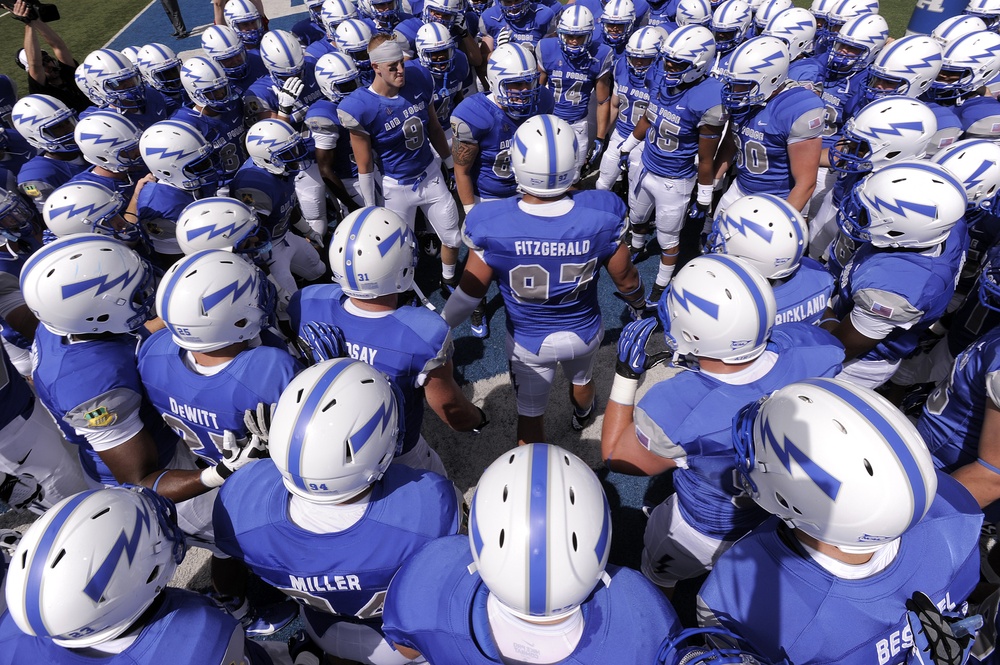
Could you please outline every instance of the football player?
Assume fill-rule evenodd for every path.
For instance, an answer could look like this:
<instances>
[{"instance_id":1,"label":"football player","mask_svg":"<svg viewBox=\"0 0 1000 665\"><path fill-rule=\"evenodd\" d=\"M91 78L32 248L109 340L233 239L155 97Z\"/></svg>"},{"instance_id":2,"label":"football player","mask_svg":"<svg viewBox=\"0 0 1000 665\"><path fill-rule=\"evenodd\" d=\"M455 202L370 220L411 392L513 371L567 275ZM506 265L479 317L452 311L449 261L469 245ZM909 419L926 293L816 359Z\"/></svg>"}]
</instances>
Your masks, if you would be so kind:
<instances>
[{"instance_id":1,"label":"football player","mask_svg":"<svg viewBox=\"0 0 1000 665\"><path fill-rule=\"evenodd\" d=\"M652 230L648 220L655 214L655 232L660 251L660 263L649 301L656 304L672 276L680 248L680 234L693 191L697 188L694 214L704 219L712 200L714 176L713 161L728 117L721 98L722 83L708 75L715 53L714 40L706 27L690 25L678 29L667 38L661 47L662 70L653 76L653 86L645 115L637 121L633 131L620 147L621 161L629 160L631 151L643 142L641 157L630 174L629 201L629 217L632 228L631 250L635 261L644 256L647 234Z\"/></svg>"},{"instance_id":2,"label":"football player","mask_svg":"<svg viewBox=\"0 0 1000 665\"><path fill-rule=\"evenodd\" d=\"M751 39L737 48L721 74L724 86L722 97L724 106L730 111L732 119L716 159L716 175L721 178L735 158L735 179L718 204L719 211L745 194L771 193L784 198L797 210L805 209L816 186L824 122L824 105L819 97L805 88L787 86L789 58L788 46L777 37L763 36Z\"/></svg>"},{"instance_id":3,"label":"football player","mask_svg":"<svg viewBox=\"0 0 1000 665\"><path fill-rule=\"evenodd\" d=\"M137 53L134 61L145 83L162 94L166 103L168 114L171 114L190 101L186 96L180 77L181 62L173 50L163 44L157 43L151 43L142 47Z\"/></svg>"},{"instance_id":4,"label":"football player","mask_svg":"<svg viewBox=\"0 0 1000 665\"><path fill-rule=\"evenodd\" d=\"M480 479L471 504L469 535L435 539L402 565L386 594L383 626L386 635L403 656L439 663L536 662L558 664L655 663L662 635L680 632L679 619L664 597L634 570L607 564L611 541L611 519L606 497L594 472L581 459L557 446L534 444L508 451L487 468Z\"/></svg>"},{"instance_id":5,"label":"football player","mask_svg":"<svg viewBox=\"0 0 1000 665\"><path fill-rule=\"evenodd\" d=\"M338 227L331 242L329 257L336 285L309 286L295 294L289 307L292 328L302 337L304 324L315 321L331 324L342 330L350 357L369 363L387 375L401 391L404 430L396 461L417 468L424 468L446 475L443 463L421 434L425 397L432 410L449 426L459 431L478 431L488 423L486 415L465 397L455 380L452 360L453 346L450 330L440 316L422 307L410 307L403 294L411 290L417 258L414 235L396 213L384 208L367 208L350 214Z\"/></svg>"},{"instance_id":6,"label":"football player","mask_svg":"<svg viewBox=\"0 0 1000 665\"><path fill-rule=\"evenodd\" d=\"M980 559L978 544L982 516L972 496L954 480L935 471L930 453L913 425L892 404L874 392L839 380L815 379L795 383L741 409L732 431L740 482L757 506L774 515L721 556L699 593L699 622L735 631L767 659L787 658L798 665L831 662L847 665L912 663L911 645L937 637L907 617L915 592L922 592L929 608L961 612L961 605L978 583ZM844 628L833 633L820 628L831 620Z\"/></svg>"},{"instance_id":7,"label":"football player","mask_svg":"<svg viewBox=\"0 0 1000 665\"><path fill-rule=\"evenodd\" d=\"M166 98L160 91L145 83L136 65L118 51L110 49L98 49L88 55L78 70L78 84L96 105L79 114L84 117L98 108L112 110L126 115L141 131L168 117L170 112Z\"/></svg>"},{"instance_id":8,"label":"football player","mask_svg":"<svg viewBox=\"0 0 1000 665\"><path fill-rule=\"evenodd\" d=\"M97 111L78 122L74 131L75 142L85 160L92 165L90 169L82 171L71 178L70 182L88 182L95 183L120 194L126 204L133 196L136 185L136 178L146 170L140 154L139 145L140 131L126 116L110 111Z\"/></svg>"},{"instance_id":9,"label":"football player","mask_svg":"<svg viewBox=\"0 0 1000 665\"><path fill-rule=\"evenodd\" d=\"M74 132L77 121L76 114L61 101L46 95L29 95L18 100L13 107L11 118L15 130L33 147L38 150L38 154L27 161L16 173L18 187L35 205L40 213L46 199L53 190L66 183L75 175L85 170L87 166L74 139Z\"/></svg>"},{"instance_id":10,"label":"football player","mask_svg":"<svg viewBox=\"0 0 1000 665\"><path fill-rule=\"evenodd\" d=\"M596 291L601 266L609 272L618 294L638 317L645 311L645 288L622 240L626 211L619 197L607 191L568 191L578 176L578 140L568 122L547 114L526 120L515 133L510 161L522 196L477 205L466 219L464 235L471 250L460 287L450 296L443 315L452 329L467 318L496 278L507 310L508 333L506 345L517 402L518 419L517 438L520 444L544 441L544 417L556 368L560 365L571 382L572 428L582 431L597 413L592 371L604 330Z\"/></svg>"},{"instance_id":11,"label":"football player","mask_svg":"<svg viewBox=\"0 0 1000 665\"><path fill-rule=\"evenodd\" d=\"M376 205L374 171L375 155L381 160L384 205L398 215L413 229L417 208L421 210L441 240L442 283L454 286L457 282L456 267L461 239L457 207L442 173L438 157L446 160L451 154L444 132L433 109L434 79L416 63L404 63L402 49L388 37L380 34L371 39L368 50L376 81L369 87L358 89L346 97L338 108L338 116L351 135L351 144L358 170L359 185L365 206Z\"/></svg>"},{"instance_id":12,"label":"football player","mask_svg":"<svg viewBox=\"0 0 1000 665\"><path fill-rule=\"evenodd\" d=\"M486 52L490 53L504 43L523 44L533 51L540 40L550 33L550 26L555 20L554 11L544 4L531 0L497 0L481 13L479 30Z\"/></svg>"},{"instance_id":13,"label":"football player","mask_svg":"<svg viewBox=\"0 0 1000 665\"><path fill-rule=\"evenodd\" d=\"M845 345L847 362L841 377L866 387L876 388L893 376L902 359L914 352L921 334L943 315L952 297L969 241L964 218L967 202L966 190L945 168L933 163L911 160L889 165L859 182L845 201L837 220L842 232L860 245L840 277L837 294L822 323Z\"/></svg>"},{"instance_id":14,"label":"football player","mask_svg":"<svg viewBox=\"0 0 1000 665\"><path fill-rule=\"evenodd\" d=\"M837 340L822 329L799 321L774 327L776 306L772 289L761 275L743 259L722 255L707 255L692 260L678 272L658 305L670 354L649 358L644 348L657 323L651 320L627 324L619 341L616 374L602 429L602 455L611 470L634 475L656 475L672 469L675 493L653 509L645 530L641 569L646 576L670 594L678 581L704 574L735 541L762 521L765 514L741 499L741 489L735 484L730 420L743 404L799 379L833 375L840 370L844 352ZM636 405L634 400L639 377L650 367L672 356L672 365L688 369L652 386Z\"/></svg>"},{"instance_id":15,"label":"football player","mask_svg":"<svg viewBox=\"0 0 1000 665\"><path fill-rule=\"evenodd\" d=\"M391 463L399 441L403 416L390 384L378 371L364 363L342 358L312 366L294 379L281 395L268 432L271 458L246 467L220 495L214 512L220 546L301 605L301 615L308 634L326 653L355 662L377 665L397 665L411 661L395 650L382 632L381 617L387 589L400 565L433 540L458 533L462 520L462 501L453 485L438 474Z\"/></svg>"},{"instance_id":16,"label":"football player","mask_svg":"<svg viewBox=\"0 0 1000 665\"><path fill-rule=\"evenodd\" d=\"M742 197L716 216L707 244L709 252L736 256L746 260L766 278L772 286L776 303L775 325L795 321L818 324L827 309L834 286L834 277L822 264L803 255L806 247L806 226L801 214L785 201L769 193Z\"/></svg>"},{"instance_id":17,"label":"football player","mask_svg":"<svg viewBox=\"0 0 1000 665\"><path fill-rule=\"evenodd\" d=\"M268 73L257 49L248 50L235 30L226 25L216 25L207 27L201 38L202 47L207 56L222 66L231 86L241 98L249 86Z\"/></svg>"}]
</instances>

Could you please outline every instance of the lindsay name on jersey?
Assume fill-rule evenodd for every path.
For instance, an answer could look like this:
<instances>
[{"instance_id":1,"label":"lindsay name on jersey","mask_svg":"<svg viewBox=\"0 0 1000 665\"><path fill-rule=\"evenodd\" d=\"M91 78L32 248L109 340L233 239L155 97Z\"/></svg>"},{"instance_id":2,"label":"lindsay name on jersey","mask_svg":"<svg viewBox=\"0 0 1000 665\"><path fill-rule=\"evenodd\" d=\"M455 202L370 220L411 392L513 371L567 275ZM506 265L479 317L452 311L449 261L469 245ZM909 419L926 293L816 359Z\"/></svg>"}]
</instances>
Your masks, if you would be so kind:
<instances>
[{"instance_id":1,"label":"lindsay name on jersey","mask_svg":"<svg viewBox=\"0 0 1000 665\"><path fill-rule=\"evenodd\" d=\"M217 430L221 429L217 420L217 414L206 410L177 402L174 398L169 397L169 406L172 412L177 415L192 423Z\"/></svg>"},{"instance_id":2,"label":"lindsay name on jersey","mask_svg":"<svg viewBox=\"0 0 1000 665\"><path fill-rule=\"evenodd\" d=\"M587 240L566 242L522 240L524 241L514 241L515 255L557 256L567 256L582 255L590 252L591 241Z\"/></svg>"},{"instance_id":3,"label":"lindsay name on jersey","mask_svg":"<svg viewBox=\"0 0 1000 665\"><path fill-rule=\"evenodd\" d=\"M825 294L820 294L815 296L807 302L800 304L793 308L777 314L775 322L775 325L791 322L802 321L824 312L829 301L829 297Z\"/></svg>"},{"instance_id":4,"label":"lindsay name on jersey","mask_svg":"<svg viewBox=\"0 0 1000 665\"><path fill-rule=\"evenodd\" d=\"M426 103L422 101L421 102L411 105L402 112L402 118L396 117L391 118L389 121L384 123L384 130L389 131L400 125L400 124L411 116L426 109Z\"/></svg>"},{"instance_id":5,"label":"lindsay name on jersey","mask_svg":"<svg viewBox=\"0 0 1000 665\"><path fill-rule=\"evenodd\" d=\"M886 665L903 651L907 651L913 647L913 637L911 627L907 624L901 628L890 633L888 637L880 640L875 644L879 665ZM946 592L944 599L936 603L939 610L943 612L948 611L954 611L955 605L950 597L950 592ZM963 603L960 613L964 615L968 607L968 603Z\"/></svg>"},{"instance_id":6,"label":"lindsay name on jersey","mask_svg":"<svg viewBox=\"0 0 1000 665\"><path fill-rule=\"evenodd\" d=\"M362 590L358 575L335 575L331 578L325 575L321 576L301 577L289 575L290 584L292 589L302 592L316 593L354 590L358 591Z\"/></svg>"},{"instance_id":7,"label":"lindsay name on jersey","mask_svg":"<svg viewBox=\"0 0 1000 665\"><path fill-rule=\"evenodd\" d=\"M352 359L361 361L370 364L374 364L378 350L368 347L348 342L346 345L349 354Z\"/></svg>"}]
</instances>

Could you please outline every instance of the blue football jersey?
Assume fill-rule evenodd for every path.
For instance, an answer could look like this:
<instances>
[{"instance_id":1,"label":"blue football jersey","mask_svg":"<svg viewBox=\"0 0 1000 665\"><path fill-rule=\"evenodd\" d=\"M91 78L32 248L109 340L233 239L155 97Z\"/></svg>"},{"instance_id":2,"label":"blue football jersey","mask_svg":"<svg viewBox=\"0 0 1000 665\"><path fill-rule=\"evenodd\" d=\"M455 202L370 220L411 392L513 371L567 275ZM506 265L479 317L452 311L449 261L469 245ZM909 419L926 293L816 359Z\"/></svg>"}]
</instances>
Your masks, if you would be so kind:
<instances>
[{"instance_id":1,"label":"blue football jersey","mask_svg":"<svg viewBox=\"0 0 1000 665\"><path fill-rule=\"evenodd\" d=\"M243 97L243 107L247 126L252 126L260 113L266 111L277 113L279 108L278 99L278 87L270 76L266 74L250 85ZM303 91L295 103L288 122L297 129L301 128L301 124L310 105L323 97L315 78L314 68L305 67L299 77L304 85Z\"/></svg>"},{"instance_id":2,"label":"blue football jersey","mask_svg":"<svg viewBox=\"0 0 1000 665\"><path fill-rule=\"evenodd\" d=\"M5 427L19 417L27 418L32 412L35 402L34 394L29 385L13 365L7 353L0 343L0 388L0 429ZM6 331L8 327L4 321L3 326Z\"/></svg>"},{"instance_id":3,"label":"blue football jersey","mask_svg":"<svg viewBox=\"0 0 1000 665\"><path fill-rule=\"evenodd\" d=\"M288 231L292 213L298 202L293 177L275 175L255 165L251 159L247 159L230 182L230 195L255 209L261 224L269 230L273 241L281 240Z\"/></svg>"},{"instance_id":4,"label":"blue football jersey","mask_svg":"<svg viewBox=\"0 0 1000 665\"><path fill-rule=\"evenodd\" d=\"M758 106L747 112L733 117L732 131L737 145L735 159L737 168L736 181L745 194L769 193L785 199L794 185L788 151L789 144L822 136L824 128L825 109L823 101L814 93L802 87L790 87L780 92L763 106Z\"/></svg>"},{"instance_id":5,"label":"blue football jersey","mask_svg":"<svg viewBox=\"0 0 1000 665\"><path fill-rule=\"evenodd\" d=\"M245 49L246 56L247 70L243 77L239 78L229 78L229 82L234 91L242 98L252 85L262 77L268 76L268 72L260 54L258 49L249 49Z\"/></svg>"},{"instance_id":6,"label":"blue football jersey","mask_svg":"<svg viewBox=\"0 0 1000 665\"><path fill-rule=\"evenodd\" d=\"M88 169L89 165L80 156L69 162L41 154L27 161L21 168L17 175L18 186L23 194L33 201L38 211L41 212L45 201L54 190L66 183L74 176Z\"/></svg>"},{"instance_id":7,"label":"blue football jersey","mask_svg":"<svg viewBox=\"0 0 1000 665\"><path fill-rule=\"evenodd\" d=\"M326 38L326 33L324 27L314 22L309 17L298 21L292 26L291 30L304 48L316 42Z\"/></svg>"},{"instance_id":8,"label":"blue football jersey","mask_svg":"<svg viewBox=\"0 0 1000 665\"><path fill-rule=\"evenodd\" d=\"M799 57L790 63L788 73L788 80L795 82L798 86L806 88L815 93L823 91L826 69L825 60L815 56Z\"/></svg>"},{"instance_id":9,"label":"blue football jersey","mask_svg":"<svg viewBox=\"0 0 1000 665\"><path fill-rule=\"evenodd\" d=\"M649 10L647 16L646 25L654 27L658 26L664 28L668 34L677 30L676 15L678 0L663 0L658 3L649 3Z\"/></svg>"},{"instance_id":10,"label":"blue football jersey","mask_svg":"<svg viewBox=\"0 0 1000 665\"><path fill-rule=\"evenodd\" d=\"M102 186L112 191L116 191L122 195L123 199L119 212L120 213L126 209L132 197L136 185L136 181L134 177L122 179L99 175L94 172L94 166L89 169L82 171L70 178L69 182L91 182Z\"/></svg>"},{"instance_id":11,"label":"blue football jersey","mask_svg":"<svg viewBox=\"0 0 1000 665\"><path fill-rule=\"evenodd\" d=\"M37 328L33 351L33 381L38 397L51 414L68 442L77 446L84 472L93 480L106 485L117 485L117 481L81 431L104 429L124 421L137 411L145 429L157 445L159 468L165 468L174 457L178 438L166 425L146 396L136 363L137 337L130 335L114 335L98 340L74 342L53 333L43 326Z\"/></svg>"},{"instance_id":12,"label":"blue football jersey","mask_svg":"<svg viewBox=\"0 0 1000 665\"><path fill-rule=\"evenodd\" d=\"M306 115L304 123L309 129L317 149L326 150L334 150L334 166L337 176L342 179L357 178L358 174L351 144L349 131L341 125L337 113L338 103L326 99L322 99L313 103Z\"/></svg>"},{"instance_id":13,"label":"blue football jersey","mask_svg":"<svg viewBox=\"0 0 1000 665\"><path fill-rule=\"evenodd\" d=\"M3 150L3 154L0 158L0 165L10 170L16 175L27 161L36 156L37 152L16 130L10 127L9 122L4 129L4 133L7 141L7 147Z\"/></svg>"},{"instance_id":14,"label":"blue football jersey","mask_svg":"<svg viewBox=\"0 0 1000 665\"><path fill-rule=\"evenodd\" d=\"M993 140L1000 138L1000 101L993 97L984 96L968 99L960 106L954 108L961 122L963 130L962 138L981 138Z\"/></svg>"},{"instance_id":15,"label":"blue football jersey","mask_svg":"<svg viewBox=\"0 0 1000 665\"><path fill-rule=\"evenodd\" d=\"M214 518L216 545L231 556L246 562L251 571L301 604L307 620L321 633L336 618L371 622L377 629L389 583L400 566L431 540L457 533L462 519L457 494L451 482L435 473L391 464L382 479L374 484L363 518L346 530L335 533L315 533L299 527L288 516L289 493L271 459L253 462L226 481L216 500Z\"/></svg>"},{"instance_id":16,"label":"blue football jersey","mask_svg":"<svg viewBox=\"0 0 1000 665\"><path fill-rule=\"evenodd\" d=\"M547 74L547 86L551 89L555 101L554 114L570 123L586 119L591 96L594 91L597 80L610 72L613 63L611 50L608 46L591 42L586 52L578 58L569 58L563 50L559 37L548 37L539 41L535 51L540 67Z\"/></svg>"},{"instance_id":17,"label":"blue football jersey","mask_svg":"<svg viewBox=\"0 0 1000 665\"><path fill-rule=\"evenodd\" d=\"M468 58L461 50L455 49L450 67L447 71L441 74L429 70L417 61L419 66L432 76L433 84L433 103L440 125L444 128L449 127L452 110L457 106L456 98L464 88L470 73Z\"/></svg>"},{"instance_id":18,"label":"blue football jersey","mask_svg":"<svg viewBox=\"0 0 1000 665\"><path fill-rule=\"evenodd\" d=\"M927 153L930 157L939 150L953 143L961 138L964 130L962 121L956 107L943 105L932 102L924 102L934 112L937 123L937 130L930 140L927 146Z\"/></svg>"},{"instance_id":19,"label":"blue football jersey","mask_svg":"<svg viewBox=\"0 0 1000 665\"><path fill-rule=\"evenodd\" d=\"M221 169L219 184L224 185L228 184L237 170L248 157L244 139L246 132L242 108L238 106L232 110L216 116L206 115L184 105L172 115L171 119L184 122L196 128L204 137L212 142L215 153L219 158Z\"/></svg>"},{"instance_id":20,"label":"blue football jersey","mask_svg":"<svg viewBox=\"0 0 1000 665\"><path fill-rule=\"evenodd\" d=\"M153 248L157 253L165 255L179 255L183 253L176 239L176 223L185 207L196 200L195 192L184 190L164 182L158 181L146 184L139 192L137 203L138 222L144 227Z\"/></svg>"},{"instance_id":21,"label":"blue football jersey","mask_svg":"<svg viewBox=\"0 0 1000 665\"><path fill-rule=\"evenodd\" d=\"M302 324L312 321L321 321L340 327L348 344L348 353L352 358L368 363L388 376L402 391L404 399L405 432L401 454L410 451L418 442L425 409L422 385L426 374L447 362L452 357L453 345L449 328L441 317L428 309L404 306L384 316L364 316L351 312L346 306L349 300L338 284L308 286L293 295L287 311L293 329L299 331Z\"/></svg>"},{"instance_id":22,"label":"blue football jersey","mask_svg":"<svg viewBox=\"0 0 1000 665\"><path fill-rule=\"evenodd\" d=\"M528 10L524 17L511 22L504 16L498 3L494 3L484 11L480 19L480 34L491 36L495 44L501 30L508 28L510 32L510 42L523 44L533 49L541 39L551 32L550 28L554 21L555 15L552 9L542 4L537 4Z\"/></svg>"},{"instance_id":23,"label":"blue football jersey","mask_svg":"<svg viewBox=\"0 0 1000 665\"><path fill-rule=\"evenodd\" d=\"M454 137L458 140L477 144L479 151L470 171L476 195L488 198L507 198L516 195L517 184L510 166L510 154L514 133L524 120L511 118L485 93L475 93L461 102L452 112L451 123ZM546 87L539 91L539 114L550 114L555 106L551 91Z\"/></svg>"},{"instance_id":24,"label":"blue football jersey","mask_svg":"<svg viewBox=\"0 0 1000 665\"><path fill-rule=\"evenodd\" d=\"M342 125L350 130L365 133L370 137L373 154L380 156L383 175L402 180L420 176L428 167L434 158L425 128L429 118L429 107L432 102L434 86L432 76L415 62L410 61L405 64L405 82L397 96L391 99L379 95L368 88L360 88L352 92L339 104L338 115Z\"/></svg>"},{"instance_id":25,"label":"blue football jersey","mask_svg":"<svg viewBox=\"0 0 1000 665\"><path fill-rule=\"evenodd\" d=\"M305 51L304 58L311 63L313 69L317 60L323 55L338 51L337 47L324 35L324 37L309 44Z\"/></svg>"},{"instance_id":26,"label":"blue football jersey","mask_svg":"<svg viewBox=\"0 0 1000 665\"><path fill-rule=\"evenodd\" d=\"M181 663L204 665L229 665L246 662L252 665L271 665L272 661L262 647L248 640L236 641L232 638L240 623L206 596L182 589L166 588L154 602L144 626L134 641L120 653L101 656L87 655L57 645L50 639L31 636L22 632L7 612L0 617L0 665L24 665L28 663L55 665L174 665Z\"/></svg>"},{"instance_id":27,"label":"blue football jersey","mask_svg":"<svg viewBox=\"0 0 1000 665\"><path fill-rule=\"evenodd\" d=\"M604 11L604 6L606 3L601 0L577 0L576 4L586 7L590 10L593 16L595 24L595 29L593 35L594 40L599 39L602 34L602 28L600 19ZM650 6L647 0L634 0L633 3L636 17L633 26L640 26L645 25L647 16L650 10Z\"/></svg>"},{"instance_id":28,"label":"blue football jersey","mask_svg":"<svg viewBox=\"0 0 1000 665\"><path fill-rule=\"evenodd\" d=\"M980 561L978 544L982 513L970 494L955 480L939 472L937 494L925 518L901 536L898 553L888 568L862 580L839 579L815 563L779 519L771 518L722 555L700 591L700 602L723 626L739 635L764 656L776 660L785 655L796 665L897 665L908 662L913 637L907 622L905 602L917 591L925 592L941 609L959 608L978 582Z\"/></svg>"},{"instance_id":29,"label":"blue football jersey","mask_svg":"<svg viewBox=\"0 0 1000 665\"><path fill-rule=\"evenodd\" d=\"M618 98L618 113L615 127L615 131L626 137L632 133L639 120L645 115L650 99L650 90L653 70L652 66L645 76L637 79L630 73L627 63L627 59L623 57L618 59L615 63L613 72L614 82L614 93Z\"/></svg>"},{"instance_id":30,"label":"blue football jersey","mask_svg":"<svg viewBox=\"0 0 1000 665\"><path fill-rule=\"evenodd\" d=\"M387 595L383 619L383 629L389 641L418 650L429 662L465 665L511 662L501 658L488 621L487 604L489 593L478 572L469 572L473 560L468 537L453 536L433 541L405 563L395 577ZM581 606L584 623L583 633L573 653L557 663L561 665L605 665L610 663L637 664L655 663L661 640L681 630L680 620L661 592L635 570L609 565L606 570L610 582L600 582Z\"/></svg>"},{"instance_id":31,"label":"blue football jersey","mask_svg":"<svg viewBox=\"0 0 1000 665\"><path fill-rule=\"evenodd\" d=\"M799 267L793 274L776 284L773 289L777 305L775 325L796 321L800 321L813 325L818 324L830 301L834 286L834 277L822 264L808 257L803 257Z\"/></svg>"},{"instance_id":32,"label":"blue football jersey","mask_svg":"<svg viewBox=\"0 0 1000 665\"><path fill-rule=\"evenodd\" d=\"M824 78L821 98L824 105L823 150L826 151L842 138L843 126L851 116L846 108L851 98L860 90L867 77L867 69L847 77L839 78L830 78L828 70Z\"/></svg>"},{"instance_id":33,"label":"blue football jersey","mask_svg":"<svg viewBox=\"0 0 1000 665\"><path fill-rule=\"evenodd\" d=\"M567 214L556 217L543 217L526 212L519 207L520 197L484 203L476 206L467 217L464 229L466 243L493 269L507 312L507 330L515 341L533 353L537 353L546 337L558 331L574 331L585 343L595 338L602 326L602 316L597 297L597 286L601 268L619 247L625 228L626 209L620 198L611 192L586 190L569 193L574 206Z\"/></svg>"},{"instance_id":34,"label":"blue football jersey","mask_svg":"<svg viewBox=\"0 0 1000 665\"><path fill-rule=\"evenodd\" d=\"M827 331L804 323L789 323L773 328L767 349L777 354L776 364L761 378L743 385L730 385L702 372L682 372L656 384L639 400L634 413L636 435L641 444L652 452L666 458L687 461L673 472L673 479L680 510L686 521L701 533L717 539L735 540L762 521L766 514L745 496L736 478L731 429L733 416L746 404L796 381L816 377L833 377L840 371L844 356L843 346Z\"/></svg>"},{"instance_id":35,"label":"blue football jersey","mask_svg":"<svg viewBox=\"0 0 1000 665\"><path fill-rule=\"evenodd\" d=\"M866 243L861 245L843 271L838 284L838 297L835 301L835 314L842 320L855 306L899 325L870 351L860 357L866 360L883 359L893 361L907 357L915 350L921 334L943 315L952 297L969 241L964 220L959 220L946 239L938 256L931 256L920 252L883 250Z\"/></svg>"},{"instance_id":36,"label":"blue football jersey","mask_svg":"<svg viewBox=\"0 0 1000 665\"><path fill-rule=\"evenodd\" d=\"M685 179L696 175L695 159L698 153L700 128L704 125L723 127L728 117L721 100L722 83L717 79L709 77L692 86L681 86L670 89L670 95L659 85L659 77L654 75L651 84L653 90L646 111L646 117L651 126L647 133L641 159L645 169L658 176Z\"/></svg>"},{"instance_id":37,"label":"blue football jersey","mask_svg":"<svg viewBox=\"0 0 1000 665\"><path fill-rule=\"evenodd\" d=\"M148 85L145 85L145 103L141 108L124 110L102 107L90 106L79 114L80 120L98 110L112 110L120 113L127 118L142 132L154 123L167 119L170 114L167 100L164 94Z\"/></svg>"},{"instance_id":38,"label":"blue football jersey","mask_svg":"<svg viewBox=\"0 0 1000 665\"><path fill-rule=\"evenodd\" d=\"M986 409L990 403L1000 409L1000 329L989 332L958 355L949 378L938 385L928 398L918 422L918 429L935 458L937 465L947 473L952 473L960 467L973 462L978 458L981 431Z\"/></svg>"},{"instance_id":39,"label":"blue football jersey","mask_svg":"<svg viewBox=\"0 0 1000 665\"><path fill-rule=\"evenodd\" d=\"M181 437L194 453L213 464L222 460L223 431L233 431L239 439L248 435L243 418L246 410L255 409L259 403L276 403L282 392L300 368L297 362L286 350L263 345L243 350L219 372L209 376L199 375L184 364L185 351L174 343L169 330L165 329L155 333L141 345L138 355L138 369L149 399L166 423Z\"/></svg>"}]
</instances>

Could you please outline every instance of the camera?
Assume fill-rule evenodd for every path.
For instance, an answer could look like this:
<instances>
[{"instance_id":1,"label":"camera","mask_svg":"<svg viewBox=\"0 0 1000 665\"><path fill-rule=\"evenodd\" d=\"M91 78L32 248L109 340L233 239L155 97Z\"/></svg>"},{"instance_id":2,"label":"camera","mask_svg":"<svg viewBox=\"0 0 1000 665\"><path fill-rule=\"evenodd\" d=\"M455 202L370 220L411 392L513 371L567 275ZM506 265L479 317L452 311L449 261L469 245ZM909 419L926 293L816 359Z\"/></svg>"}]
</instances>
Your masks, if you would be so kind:
<instances>
[{"instance_id":1,"label":"camera","mask_svg":"<svg viewBox=\"0 0 1000 665\"><path fill-rule=\"evenodd\" d=\"M38 0L23 0L29 9L28 17L23 18L14 16L18 19L26 23L36 20L40 20L47 23L56 21L60 19L60 14L57 6L53 4L43 3ZM0 5L9 10L13 10L15 0L0 0Z\"/></svg>"}]
</instances>

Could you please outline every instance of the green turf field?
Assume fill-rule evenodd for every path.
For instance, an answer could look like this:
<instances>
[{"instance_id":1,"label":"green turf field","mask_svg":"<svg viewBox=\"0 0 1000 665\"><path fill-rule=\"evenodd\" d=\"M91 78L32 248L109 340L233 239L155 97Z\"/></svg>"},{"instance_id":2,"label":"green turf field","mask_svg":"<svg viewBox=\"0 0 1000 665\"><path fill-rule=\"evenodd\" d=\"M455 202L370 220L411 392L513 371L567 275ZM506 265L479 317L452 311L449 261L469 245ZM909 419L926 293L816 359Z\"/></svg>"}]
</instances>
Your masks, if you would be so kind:
<instances>
[{"instance_id":1,"label":"green turf field","mask_svg":"<svg viewBox=\"0 0 1000 665\"><path fill-rule=\"evenodd\" d=\"M52 25L70 47L78 61L82 61L86 54L108 42L125 24L148 4L148 0L76 0L72 2L57 2L63 18ZM13 62L13 57L23 43L23 24L7 16L0 20L0 71L14 77L21 95L26 94L27 85L25 73ZM903 34L913 8L913 0L882 0L881 12L889 22L892 36L897 37ZM809 7L809 0L797 0L796 4Z\"/></svg>"},{"instance_id":2,"label":"green turf field","mask_svg":"<svg viewBox=\"0 0 1000 665\"><path fill-rule=\"evenodd\" d=\"M148 4L150 0L74 0L69 2L56 0L62 18L51 25L68 45L77 61L81 62L90 51L104 46L116 33ZM14 56L24 43L24 24L7 15L0 19L0 72L11 76L17 84L19 95L27 95L27 80L25 72L16 65ZM43 42L42 47L51 52Z\"/></svg>"}]
</instances>

